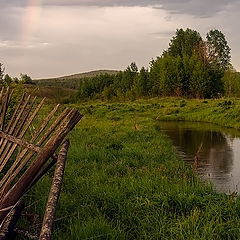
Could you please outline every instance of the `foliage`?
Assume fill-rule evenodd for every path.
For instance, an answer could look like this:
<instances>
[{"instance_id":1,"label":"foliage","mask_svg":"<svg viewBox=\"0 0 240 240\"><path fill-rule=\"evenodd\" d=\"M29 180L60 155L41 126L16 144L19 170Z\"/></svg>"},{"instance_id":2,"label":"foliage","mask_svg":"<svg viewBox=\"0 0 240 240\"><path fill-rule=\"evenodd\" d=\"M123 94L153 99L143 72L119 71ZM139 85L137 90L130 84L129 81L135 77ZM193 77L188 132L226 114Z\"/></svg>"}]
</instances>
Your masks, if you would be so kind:
<instances>
[{"instance_id":1,"label":"foliage","mask_svg":"<svg viewBox=\"0 0 240 240\"><path fill-rule=\"evenodd\" d=\"M147 96L179 96L199 98L215 98L223 95L224 91L224 85L222 78L230 63L230 49L227 44L225 37L219 30L211 30L207 35L207 41L204 41L197 31L189 29L179 29L171 40L168 49L160 56L150 62L150 70L143 68L139 71L136 63L132 63L124 70L113 75L107 74L103 74L89 78L84 78L79 84L79 89L75 100L82 99L94 99L98 98L108 100L121 100L119 101L132 100Z\"/></svg>"},{"instance_id":2,"label":"foliage","mask_svg":"<svg viewBox=\"0 0 240 240\"><path fill-rule=\"evenodd\" d=\"M79 84L79 88L78 93L76 99L97 98L102 98L106 100L116 99L121 100L125 100L127 99L132 100L138 97L143 96L148 94L148 89L145 87L148 83L148 69L142 68L139 73L136 63L132 63L123 71L121 71L114 75L112 74L101 74L94 77L88 78L84 78Z\"/></svg>"},{"instance_id":3,"label":"foliage","mask_svg":"<svg viewBox=\"0 0 240 240\"><path fill-rule=\"evenodd\" d=\"M17 83L19 82L19 79L17 77L13 77L12 80L12 82Z\"/></svg>"},{"instance_id":4,"label":"foliage","mask_svg":"<svg viewBox=\"0 0 240 240\"><path fill-rule=\"evenodd\" d=\"M230 51L231 51L230 47L229 47L224 35L222 32L216 29L214 30L210 30L209 34L208 32L207 35L207 42L209 49L208 53L211 59L213 59L213 64L216 64L218 68L222 69L223 70L227 70L227 68L231 65L230 62L231 58Z\"/></svg>"},{"instance_id":5,"label":"foliage","mask_svg":"<svg viewBox=\"0 0 240 240\"><path fill-rule=\"evenodd\" d=\"M20 76L20 80L19 81L25 84L34 84L34 83L31 78L31 77L26 74L21 73Z\"/></svg>"},{"instance_id":6,"label":"foliage","mask_svg":"<svg viewBox=\"0 0 240 240\"><path fill-rule=\"evenodd\" d=\"M211 30L207 35L208 42L204 42L198 32L188 29L185 31L181 29L176 31L176 36L171 41L168 50L163 53L162 56L151 62L150 78L153 78L149 81L154 83L154 92L158 94L172 96L176 95L179 96L187 96L201 98L213 98L223 94L223 85L222 78L226 66L230 64L230 49L228 46L224 36L219 30ZM218 56L217 58L213 56Z\"/></svg>"},{"instance_id":7,"label":"foliage","mask_svg":"<svg viewBox=\"0 0 240 240\"><path fill-rule=\"evenodd\" d=\"M6 74L3 79L3 84L8 86L9 85L13 82L12 78L7 74Z\"/></svg>"},{"instance_id":8,"label":"foliage","mask_svg":"<svg viewBox=\"0 0 240 240\"><path fill-rule=\"evenodd\" d=\"M197 31L187 28L185 31L181 28L182 29L177 29L175 36L170 40L170 42L168 50L163 53L166 54L170 54L168 55L175 57L179 57L177 56L183 57L184 55L190 57L193 55L195 49L202 41L202 39L200 35Z\"/></svg>"},{"instance_id":9,"label":"foliage","mask_svg":"<svg viewBox=\"0 0 240 240\"><path fill-rule=\"evenodd\" d=\"M223 79L224 87L224 89L226 96L231 97L240 97L240 74L239 72L235 72L237 71L231 67L229 67L225 72Z\"/></svg>"},{"instance_id":10,"label":"foliage","mask_svg":"<svg viewBox=\"0 0 240 240\"><path fill-rule=\"evenodd\" d=\"M2 82L4 75L4 70L5 70L2 63L0 63L0 82Z\"/></svg>"},{"instance_id":11,"label":"foliage","mask_svg":"<svg viewBox=\"0 0 240 240\"><path fill-rule=\"evenodd\" d=\"M217 97L218 93L222 93L223 89L223 85L221 81L222 75L217 76L217 72L209 68L194 54L190 57L184 54L182 58L180 56L174 57L167 55L163 56L152 63L152 67L150 71L150 78L154 84L154 92L161 95L174 96L187 96L199 98L206 98Z\"/></svg>"}]
</instances>

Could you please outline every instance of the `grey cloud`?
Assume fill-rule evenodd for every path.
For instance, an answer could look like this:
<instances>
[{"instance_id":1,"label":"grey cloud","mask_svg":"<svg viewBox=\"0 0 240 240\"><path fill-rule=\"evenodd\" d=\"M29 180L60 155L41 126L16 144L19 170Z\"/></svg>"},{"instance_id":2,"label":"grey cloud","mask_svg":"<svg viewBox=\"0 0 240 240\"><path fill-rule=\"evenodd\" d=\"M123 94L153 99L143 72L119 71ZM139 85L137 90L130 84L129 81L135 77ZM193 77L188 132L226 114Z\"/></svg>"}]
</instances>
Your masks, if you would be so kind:
<instances>
[{"instance_id":1,"label":"grey cloud","mask_svg":"<svg viewBox=\"0 0 240 240\"><path fill-rule=\"evenodd\" d=\"M15 11L11 9L11 10L3 8L0 11L1 12L0 17L0 30L1 34L0 36L0 40L6 40L15 39L19 37L21 30L19 26L20 26L19 15L20 17L21 13ZM1 7L1 2L0 4L0 9Z\"/></svg>"},{"instance_id":2,"label":"grey cloud","mask_svg":"<svg viewBox=\"0 0 240 240\"><path fill-rule=\"evenodd\" d=\"M239 2L238 0L210 0L212 1L204 0L189 0L183 1L185 0L181 1L164 1L164 2L161 8L166 10L174 14L187 14L192 15L198 17L210 17L221 11L225 9L229 6L232 6Z\"/></svg>"},{"instance_id":3,"label":"grey cloud","mask_svg":"<svg viewBox=\"0 0 240 240\"><path fill-rule=\"evenodd\" d=\"M155 37L164 38L171 38L171 36L173 36L175 32L176 31L163 31L159 32L154 32L150 34L157 36Z\"/></svg>"},{"instance_id":4,"label":"grey cloud","mask_svg":"<svg viewBox=\"0 0 240 240\"><path fill-rule=\"evenodd\" d=\"M94 6L98 7L119 6L149 6L166 10L172 13L184 14L188 14L199 17L208 17L214 15L215 13L225 9L229 5L236 4L240 0L181 0L42 0L41 3L42 5L51 6ZM27 5L29 1L27 0L3 0L0 4L0 6L21 6L23 7Z\"/></svg>"}]
</instances>

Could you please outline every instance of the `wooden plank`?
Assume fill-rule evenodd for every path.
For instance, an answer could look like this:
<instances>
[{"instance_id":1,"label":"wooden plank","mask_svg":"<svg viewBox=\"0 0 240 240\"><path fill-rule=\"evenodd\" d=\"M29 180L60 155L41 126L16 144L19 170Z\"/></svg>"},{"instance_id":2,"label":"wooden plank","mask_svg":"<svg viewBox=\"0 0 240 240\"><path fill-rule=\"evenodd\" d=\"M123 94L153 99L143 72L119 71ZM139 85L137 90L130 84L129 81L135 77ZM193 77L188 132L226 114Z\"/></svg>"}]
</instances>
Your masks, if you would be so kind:
<instances>
[{"instance_id":1,"label":"wooden plank","mask_svg":"<svg viewBox=\"0 0 240 240\"><path fill-rule=\"evenodd\" d=\"M31 158L34 154L34 152L30 152L27 156L25 160L25 161L15 173L14 172L16 168L20 162L26 154L28 150L29 149L24 149L17 157L16 159L8 171L0 182L0 188L3 186L10 176L11 176L11 180L7 183L8 187L10 184L17 175L25 165ZM49 114L45 120L40 127L33 136L29 143L32 143L37 139L40 134L46 127L49 122L50 121L57 110L59 106L59 104L55 106L55 107ZM59 120L54 122L56 126L61 120L59 117L60 121ZM64 111L61 115L65 116L65 112ZM38 144L39 147L42 144ZM4 189L7 189L5 185ZM0 196L1 198L1 193ZM3 195L3 192L2 193Z\"/></svg>"},{"instance_id":2,"label":"wooden plank","mask_svg":"<svg viewBox=\"0 0 240 240\"><path fill-rule=\"evenodd\" d=\"M12 116L9 122L8 123L7 127L4 131L8 133L10 128L11 127L13 122L16 118L16 115L20 107L23 103L25 95L25 93L24 93L21 98L19 102L18 103L17 107L16 107ZM2 138L0 141L0 147L2 144L4 139Z\"/></svg>"},{"instance_id":3,"label":"wooden plank","mask_svg":"<svg viewBox=\"0 0 240 240\"><path fill-rule=\"evenodd\" d=\"M59 153L57 162L50 192L45 212L44 219L42 224L42 228L40 233L39 240L50 240L51 238L52 231L55 217L57 204L60 193L63 177L64 172L67 153L69 146L69 142L67 139L63 144L61 148Z\"/></svg>"},{"instance_id":4,"label":"wooden plank","mask_svg":"<svg viewBox=\"0 0 240 240\"><path fill-rule=\"evenodd\" d=\"M15 120L13 125L11 127L8 133L10 134L14 134L12 135L16 136L15 129L18 124L19 124L19 119L20 121L23 117L23 115L27 107L27 106L29 103L31 97L29 94L28 96L24 103L21 107L20 111Z\"/></svg>"},{"instance_id":5,"label":"wooden plank","mask_svg":"<svg viewBox=\"0 0 240 240\"><path fill-rule=\"evenodd\" d=\"M2 100L3 95L4 87L1 88L0 97L0 103Z\"/></svg>"},{"instance_id":6,"label":"wooden plank","mask_svg":"<svg viewBox=\"0 0 240 240\"><path fill-rule=\"evenodd\" d=\"M32 122L42 106L44 102L45 98L44 97L33 113L27 121L25 126L22 130L20 134L18 135L18 139L21 139L24 135ZM0 173L8 161L11 157L14 151L18 145L19 144L14 144L10 146L8 151L7 156L3 154L4 155L0 157L3 158L4 158L4 160L0 166ZM31 106L26 115L28 116L32 107L33 104L36 98L34 98L34 100ZM31 147L31 143L29 146ZM4 152L7 152L7 148L6 151Z\"/></svg>"},{"instance_id":7,"label":"wooden plank","mask_svg":"<svg viewBox=\"0 0 240 240\"><path fill-rule=\"evenodd\" d=\"M1 190L0 195L5 194L5 192L9 189L10 185L13 181L15 178L27 163L33 156L36 153L32 151L30 151L26 157L23 160L16 170L14 170L16 167L18 163L17 164L15 163L20 161L18 160L24 156L20 156L22 153L25 154L24 152L20 153L14 164L14 168L13 166L10 170L4 177L1 181L0 183L0 187L2 187L3 190ZM70 111L67 107L59 116L52 125L51 125L47 131L35 145L36 146L41 146L44 142L52 133L65 117L69 114ZM5 184L3 188L2 185L4 184ZM7 177L8 179L6 183L6 181Z\"/></svg>"},{"instance_id":8,"label":"wooden plank","mask_svg":"<svg viewBox=\"0 0 240 240\"><path fill-rule=\"evenodd\" d=\"M0 126L0 130L3 130L5 118L6 117L6 113L8 105L9 91L9 87L8 87L4 96L1 107L1 113Z\"/></svg>"},{"instance_id":9,"label":"wooden plank","mask_svg":"<svg viewBox=\"0 0 240 240\"><path fill-rule=\"evenodd\" d=\"M3 99L1 107L1 116L0 127L1 125L0 129L3 130L6 116L6 114L8 107L10 101L13 93L13 90L9 93L10 90L9 87L8 87L4 96Z\"/></svg>"},{"instance_id":10,"label":"wooden plank","mask_svg":"<svg viewBox=\"0 0 240 240\"><path fill-rule=\"evenodd\" d=\"M63 121L57 131L52 135L43 148L43 150L39 152L35 159L15 184L1 200L0 203L0 222L7 215L8 211L1 211L1 210L13 205L22 197L26 190L30 182L32 182L39 171L53 154L59 145L63 140L68 133L68 132L72 130L75 125L79 122L82 116L77 109L72 109L65 119Z\"/></svg>"},{"instance_id":11,"label":"wooden plank","mask_svg":"<svg viewBox=\"0 0 240 240\"><path fill-rule=\"evenodd\" d=\"M18 102L18 103L10 120L8 123L7 128L3 131L8 132L13 122L16 118L16 115L21 105L22 105L26 94L24 93L21 98Z\"/></svg>"},{"instance_id":12,"label":"wooden plank","mask_svg":"<svg viewBox=\"0 0 240 240\"><path fill-rule=\"evenodd\" d=\"M19 120L22 116L23 113L26 108L27 104L28 104L30 99L30 94L27 99L21 109L18 115L15 120L13 125L11 127L8 133L9 134L15 136L16 136L16 132L14 135L14 129L15 131L16 125L17 125ZM7 140L4 140L1 146L0 151L0 157L5 149L6 152L6 150ZM4 158L0 158L0 164L2 163L3 159Z\"/></svg>"},{"instance_id":13,"label":"wooden plank","mask_svg":"<svg viewBox=\"0 0 240 240\"><path fill-rule=\"evenodd\" d=\"M6 139L6 143L7 145L1 155L0 160L0 173L10 158L14 151L17 146L17 144L12 144L12 142L8 142ZM18 136L18 135L24 124L28 116L29 115L34 103L36 99L36 97L35 97L32 102L30 106L26 111L18 124L18 125L14 132L13 131L13 136ZM20 139L24 134L26 132L22 131L19 136ZM26 123L30 125L29 121ZM30 119L31 120L32 120L31 116Z\"/></svg>"},{"instance_id":14,"label":"wooden plank","mask_svg":"<svg viewBox=\"0 0 240 240\"><path fill-rule=\"evenodd\" d=\"M52 118L56 112L60 105L61 104L57 104L54 108L49 114L40 127L33 136L31 140L30 139L30 143L32 143L38 138L41 133L46 127L49 122Z\"/></svg>"},{"instance_id":15,"label":"wooden plank","mask_svg":"<svg viewBox=\"0 0 240 240\"><path fill-rule=\"evenodd\" d=\"M7 134L0 130L0 137L1 137L7 140L16 144L24 147L31 150L36 152L40 152L41 150L41 148L25 141L21 139L15 137L11 135Z\"/></svg>"}]
</instances>

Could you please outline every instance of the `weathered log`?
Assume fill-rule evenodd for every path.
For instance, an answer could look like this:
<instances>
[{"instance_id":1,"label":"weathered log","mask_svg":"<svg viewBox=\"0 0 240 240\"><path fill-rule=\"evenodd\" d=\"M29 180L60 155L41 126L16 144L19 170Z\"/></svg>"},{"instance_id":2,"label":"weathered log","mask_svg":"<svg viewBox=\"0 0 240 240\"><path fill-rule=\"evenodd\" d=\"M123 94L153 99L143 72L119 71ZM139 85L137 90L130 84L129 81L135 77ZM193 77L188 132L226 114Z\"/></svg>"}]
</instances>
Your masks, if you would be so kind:
<instances>
[{"instance_id":1,"label":"weathered log","mask_svg":"<svg viewBox=\"0 0 240 240\"><path fill-rule=\"evenodd\" d=\"M14 234L13 231L17 221L19 218L21 214L21 212L23 208L23 203L20 201L14 209L12 209L8 215L5 220L1 225L0 230L0 240L6 240L10 239L13 235Z\"/></svg>"},{"instance_id":2,"label":"weathered log","mask_svg":"<svg viewBox=\"0 0 240 240\"><path fill-rule=\"evenodd\" d=\"M43 222L42 227L40 234L39 240L49 240L51 239L52 229L53 227L56 210L58 200L60 193L63 177L66 159L67 153L69 146L69 142L67 139L63 144L61 148L59 153L57 162L54 175L52 184L47 204Z\"/></svg>"}]
</instances>

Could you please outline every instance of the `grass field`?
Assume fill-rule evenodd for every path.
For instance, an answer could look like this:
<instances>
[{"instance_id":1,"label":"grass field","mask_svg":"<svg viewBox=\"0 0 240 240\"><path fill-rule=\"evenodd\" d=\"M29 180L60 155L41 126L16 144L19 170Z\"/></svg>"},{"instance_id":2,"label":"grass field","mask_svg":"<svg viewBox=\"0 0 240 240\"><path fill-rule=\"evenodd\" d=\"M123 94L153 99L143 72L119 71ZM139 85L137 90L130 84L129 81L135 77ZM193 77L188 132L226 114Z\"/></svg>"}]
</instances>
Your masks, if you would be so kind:
<instances>
[{"instance_id":1,"label":"grass field","mask_svg":"<svg viewBox=\"0 0 240 240\"><path fill-rule=\"evenodd\" d=\"M176 155L167 137L163 135L158 125L159 119L170 120L184 120L212 122L230 127L240 128L239 114L240 110L240 100L234 99L204 100L186 100L175 98L141 100L130 103L110 103L96 102L80 103L75 105L83 113L84 117L70 135L71 147L69 151L63 187L57 211L54 239L238 239L240 232L240 199L234 194L228 195L216 193L210 185L205 183L195 176L191 168L186 166ZM27 211L33 210L41 217L49 185L51 173L49 173L27 197L26 201L35 203L27 208Z\"/></svg>"}]
</instances>

